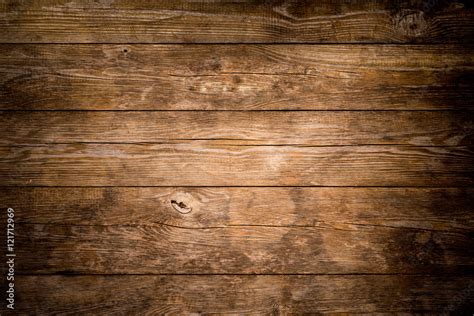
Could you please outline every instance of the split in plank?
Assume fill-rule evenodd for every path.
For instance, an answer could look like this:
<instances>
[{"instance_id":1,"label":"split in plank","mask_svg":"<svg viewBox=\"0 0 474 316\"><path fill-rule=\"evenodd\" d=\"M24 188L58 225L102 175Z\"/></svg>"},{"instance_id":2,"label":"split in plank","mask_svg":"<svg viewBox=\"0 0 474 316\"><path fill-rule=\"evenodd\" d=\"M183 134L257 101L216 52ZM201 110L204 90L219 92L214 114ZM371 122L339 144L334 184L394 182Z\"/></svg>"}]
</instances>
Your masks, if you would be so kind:
<instances>
[{"instance_id":1,"label":"split in plank","mask_svg":"<svg viewBox=\"0 0 474 316\"><path fill-rule=\"evenodd\" d=\"M474 267L473 232L428 231L424 230L382 226L342 224L307 227L241 226L194 228L158 224L140 225L27 224L23 223L15 226L15 243L22 246L16 247L16 270L18 274L54 274L58 273L91 274L271 274L352 274L367 273L386 274L409 273L439 274L452 273L471 273Z\"/></svg>"},{"instance_id":2,"label":"split in plank","mask_svg":"<svg viewBox=\"0 0 474 316\"><path fill-rule=\"evenodd\" d=\"M381 144L394 145L445 146L472 145L474 133L474 112L443 111L429 112L407 111L394 112L378 111L361 111L307 112L303 111L291 112L247 112L208 112L204 111L180 112L167 111L163 112L66 111L0 112L0 144L9 145L61 143L154 143L189 140L208 140L213 143L245 145L305 145L309 146L344 145L377 145Z\"/></svg>"},{"instance_id":3,"label":"split in plank","mask_svg":"<svg viewBox=\"0 0 474 316\"><path fill-rule=\"evenodd\" d=\"M438 186L473 186L474 156L470 147L355 146L328 146L324 147L296 146L215 145L201 140L167 144L56 144L29 146L12 146L0 147L0 185L5 186Z\"/></svg>"},{"instance_id":4,"label":"split in plank","mask_svg":"<svg viewBox=\"0 0 474 316\"><path fill-rule=\"evenodd\" d=\"M471 109L474 103L474 59L471 46L455 45L288 45L1 45L0 68L0 109L17 110L204 110L363 110L373 109L382 110L396 109L411 110L448 110Z\"/></svg>"},{"instance_id":5,"label":"split in plank","mask_svg":"<svg viewBox=\"0 0 474 316\"><path fill-rule=\"evenodd\" d=\"M326 188L304 187L283 188L267 187L237 188L215 187L204 188L182 187L99 187L95 188L25 187L1 187L0 192L0 206L15 208L15 219L18 225L29 224L98 225L145 225L162 224L187 228L199 228L243 226L304 226L313 227L382 226L436 231L469 232L474 229L474 188Z\"/></svg>"}]
</instances>

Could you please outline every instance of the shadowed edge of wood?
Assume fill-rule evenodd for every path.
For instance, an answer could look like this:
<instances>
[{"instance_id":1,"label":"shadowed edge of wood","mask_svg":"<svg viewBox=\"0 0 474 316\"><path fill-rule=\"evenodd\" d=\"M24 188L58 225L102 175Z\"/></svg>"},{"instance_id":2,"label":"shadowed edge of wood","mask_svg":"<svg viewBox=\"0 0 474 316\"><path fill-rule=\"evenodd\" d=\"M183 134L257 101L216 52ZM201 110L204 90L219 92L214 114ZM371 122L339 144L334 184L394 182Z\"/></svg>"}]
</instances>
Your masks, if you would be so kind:
<instances>
[{"instance_id":1,"label":"shadowed edge of wood","mask_svg":"<svg viewBox=\"0 0 474 316\"><path fill-rule=\"evenodd\" d=\"M194 313L200 314L223 313L258 314L278 314L315 312L326 313L442 313L470 314L474 309L474 278L466 276L406 276L396 275L386 276L380 275L340 276L150 276L17 276L18 300L17 311L27 313L76 313L99 314L106 312L153 314Z\"/></svg>"}]
</instances>

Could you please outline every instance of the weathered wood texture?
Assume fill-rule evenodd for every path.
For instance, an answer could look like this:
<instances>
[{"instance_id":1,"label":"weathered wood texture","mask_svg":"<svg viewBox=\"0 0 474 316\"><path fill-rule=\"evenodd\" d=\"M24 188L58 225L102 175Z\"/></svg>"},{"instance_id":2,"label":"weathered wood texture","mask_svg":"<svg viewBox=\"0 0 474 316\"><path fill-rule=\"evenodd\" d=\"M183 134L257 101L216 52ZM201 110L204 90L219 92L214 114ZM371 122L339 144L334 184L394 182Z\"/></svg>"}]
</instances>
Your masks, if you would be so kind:
<instances>
[{"instance_id":1,"label":"weathered wood texture","mask_svg":"<svg viewBox=\"0 0 474 316\"><path fill-rule=\"evenodd\" d=\"M16 212L17 273L136 274L191 273L195 274L318 273L470 273L474 264L474 257L471 245L473 241L472 189L355 188L16 188L1 188L0 203L14 208Z\"/></svg>"},{"instance_id":2,"label":"weathered wood texture","mask_svg":"<svg viewBox=\"0 0 474 316\"><path fill-rule=\"evenodd\" d=\"M16 274L42 273L105 274L179 274L183 273L202 274L327 274L345 274L362 273L366 274L415 273L435 274L446 273L472 273L474 265L473 233L469 232L431 231L415 229L368 225L357 225L338 223L333 227L329 224L303 227L289 226L285 227L271 226L239 225L223 227L195 228L155 224L102 225L54 224L23 224L16 225Z\"/></svg>"},{"instance_id":3,"label":"weathered wood texture","mask_svg":"<svg viewBox=\"0 0 474 316\"><path fill-rule=\"evenodd\" d=\"M29 43L108 43L177 43L204 42L208 43L223 42L229 43L242 42L292 42L325 43L364 42L368 43L409 42L440 43L472 41L474 33L474 14L471 1L428 1L424 0L406 1L364 1L329 0L319 1L285 0L256 1L252 0L236 1L207 1L201 0L157 1L135 0L97 1L73 0L19 1L3 0L0 6L0 42Z\"/></svg>"},{"instance_id":4,"label":"weathered wood texture","mask_svg":"<svg viewBox=\"0 0 474 316\"><path fill-rule=\"evenodd\" d=\"M474 112L423 112L347 111L325 112L267 112L186 112L99 112L95 111L77 112L41 112L0 112L0 144L10 145L61 143L154 143L189 140L207 140L213 143L256 145L304 145L308 146L343 145L400 145L443 146L474 145Z\"/></svg>"},{"instance_id":5,"label":"weathered wood texture","mask_svg":"<svg viewBox=\"0 0 474 316\"><path fill-rule=\"evenodd\" d=\"M242 226L299 226L344 227L348 225L396 227L438 231L467 232L474 230L474 188L304 188L300 187L286 188L227 188L223 187L207 188L178 187L174 188L117 187L103 188L14 188L2 187L0 191L0 206L15 208L17 224L114 225L139 225L162 224L187 228L200 228Z\"/></svg>"},{"instance_id":6,"label":"weathered wood texture","mask_svg":"<svg viewBox=\"0 0 474 316\"><path fill-rule=\"evenodd\" d=\"M474 107L474 7L470 1L419 0L375 1L320 0L212 1L82 0L0 0L0 208L15 208L16 312L20 314L254 314L381 313L473 314L474 310L474 157L473 153ZM0 282L0 291L5 294L6 282ZM0 265L0 274L5 275L7 265Z\"/></svg>"},{"instance_id":7,"label":"weathered wood texture","mask_svg":"<svg viewBox=\"0 0 474 316\"><path fill-rule=\"evenodd\" d=\"M425 46L395 45L0 45L0 109L66 109L141 110L145 109L166 110L250 110L254 109L275 110L287 109L330 110L402 109L407 110L472 109L474 102L473 82L474 72L473 46L451 45Z\"/></svg>"},{"instance_id":8,"label":"weathered wood texture","mask_svg":"<svg viewBox=\"0 0 474 316\"><path fill-rule=\"evenodd\" d=\"M396 276L19 276L17 283L20 294L18 298L18 312L31 315L54 314L70 315L75 314L101 315L108 314L172 315L177 314L215 314L264 315L323 313L442 314L470 315L474 307L474 279L470 277Z\"/></svg>"},{"instance_id":9,"label":"weathered wood texture","mask_svg":"<svg viewBox=\"0 0 474 316\"><path fill-rule=\"evenodd\" d=\"M469 186L474 184L474 156L470 147L417 147L395 146L329 146L325 147L293 146L213 145L201 140L170 144L62 144L0 147L0 184L4 186L187 186Z\"/></svg>"}]
</instances>

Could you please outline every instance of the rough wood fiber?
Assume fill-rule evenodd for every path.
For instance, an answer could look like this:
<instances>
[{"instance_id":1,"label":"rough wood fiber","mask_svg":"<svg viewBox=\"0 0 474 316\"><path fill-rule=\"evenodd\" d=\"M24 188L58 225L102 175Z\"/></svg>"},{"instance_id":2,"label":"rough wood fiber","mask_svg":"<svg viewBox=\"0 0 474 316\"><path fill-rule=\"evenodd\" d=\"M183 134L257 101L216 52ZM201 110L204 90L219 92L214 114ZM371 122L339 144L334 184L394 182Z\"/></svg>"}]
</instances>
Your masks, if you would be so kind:
<instances>
[{"instance_id":1,"label":"rough wood fiber","mask_svg":"<svg viewBox=\"0 0 474 316\"><path fill-rule=\"evenodd\" d=\"M16 255L18 274L54 273L95 274L223 274L259 274L263 273L294 274L341 274L362 273L366 274L417 273L435 274L454 273L472 273L474 266L474 250L471 246L474 241L472 232L429 231L417 229L367 225L358 225L337 223L333 226L325 224L310 227L237 225L224 227L194 228L158 224L140 225L123 225L31 224L22 223L16 226L16 241L18 245Z\"/></svg>"},{"instance_id":2,"label":"rough wood fiber","mask_svg":"<svg viewBox=\"0 0 474 316\"><path fill-rule=\"evenodd\" d=\"M0 185L7 186L470 186L474 184L474 156L470 147L418 147L396 146L328 146L324 147L292 146L212 145L202 140L176 143L160 144L62 144L0 147Z\"/></svg>"},{"instance_id":3,"label":"rough wood fiber","mask_svg":"<svg viewBox=\"0 0 474 316\"><path fill-rule=\"evenodd\" d=\"M338 276L22 276L18 277L17 285L21 295L18 299L18 312L28 314L86 314L90 315L121 314L161 315L166 314L222 314L267 315L321 313L359 313L446 314L450 313L461 315L471 314L474 309L474 279L470 277L440 276L345 276Z\"/></svg>"},{"instance_id":4,"label":"rough wood fiber","mask_svg":"<svg viewBox=\"0 0 474 316\"><path fill-rule=\"evenodd\" d=\"M474 132L474 112L402 112L368 111L358 112L348 111L326 112L267 112L187 112L100 112L96 111L76 112L42 112L0 112L0 144L7 145L60 143L154 143L189 140L207 140L212 143L250 145L304 145L308 146L343 145L375 145L379 144L398 145L442 146L472 145Z\"/></svg>"},{"instance_id":5,"label":"rough wood fiber","mask_svg":"<svg viewBox=\"0 0 474 316\"><path fill-rule=\"evenodd\" d=\"M117 0L113 1L57 0L33 1L3 0L0 5L0 42L29 43L57 43L61 42L76 43L187 43L204 42L208 43L223 42L229 43L242 42L283 42L332 43L359 42L370 43L413 42L436 43L472 41L474 30L472 5L470 1L421 1L364 0L350 1L342 0L330 1L280 0L258 1L251 0L237 1L197 1L185 0L175 1Z\"/></svg>"},{"instance_id":6,"label":"rough wood fiber","mask_svg":"<svg viewBox=\"0 0 474 316\"><path fill-rule=\"evenodd\" d=\"M473 81L474 59L471 46L444 45L250 45L0 45L0 109L16 109L25 110L38 109L141 110L145 109L164 110L298 110L333 110L402 109L407 110L472 109L474 102Z\"/></svg>"},{"instance_id":7,"label":"rough wood fiber","mask_svg":"<svg viewBox=\"0 0 474 316\"><path fill-rule=\"evenodd\" d=\"M243 187L235 188L216 187L212 188L189 188L184 187L168 188L136 188L132 187L88 188L14 188L2 187L0 191L0 207L14 207L17 224L21 224L112 225L142 225L161 224L183 227L198 228L242 226L307 226L336 227L340 225L381 226L452 232L468 232L474 230L474 189L470 188L312 188L247 188Z\"/></svg>"},{"instance_id":8,"label":"rough wood fiber","mask_svg":"<svg viewBox=\"0 0 474 316\"><path fill-rule=\"evenodd\" d=\"M38 1L0 0L0 111L0 207L14 207L16 216L16 297L18 314L260 314L376 313L473 315L474 310L473 189L474 164L472 150L474 56L474 11L471 2L436 0L393 1L299 0L238 1L52 0ZM327 111L250 111L246 110L331 110ZM301 43L296 45L269 45L273 43ZM1 293L5 293L5 282L0 282Z\"/></svg>"}]
</instances>

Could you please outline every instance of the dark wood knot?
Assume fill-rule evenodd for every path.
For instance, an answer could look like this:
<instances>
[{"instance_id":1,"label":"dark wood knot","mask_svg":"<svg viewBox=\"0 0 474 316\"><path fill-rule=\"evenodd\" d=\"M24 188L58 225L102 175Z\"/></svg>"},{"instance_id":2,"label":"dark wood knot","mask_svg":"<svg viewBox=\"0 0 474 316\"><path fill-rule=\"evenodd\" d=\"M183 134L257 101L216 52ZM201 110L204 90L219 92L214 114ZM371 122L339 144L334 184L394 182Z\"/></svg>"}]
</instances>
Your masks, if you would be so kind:
<instances>
[{"instance_id":1,"label":"dark wood knot","mask_svg":"<svg viewBox=\"0 0 474 316\"><path fill-rule=\"evenodd\" d=\"M180 213L185 214L190 213L192 210L192 208L187 206L186 204L182 202L178 202L175 200L171 200L171 204L174 209Z\"/></svg>"},{"instance_id":2,"label":"dark wood knot","mask_svg":"<svg viewBox=\"0 0 474 316\"><path fill-rule=\"evenodd\" d=\"M416 37L421 36L427 31L429 22L425 18L425 14L423 11L415 10L402 10L393 17L396 29L405 36L412 37Z\"/></svg>"}]
</instances>

